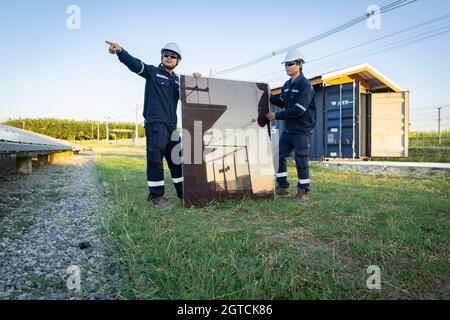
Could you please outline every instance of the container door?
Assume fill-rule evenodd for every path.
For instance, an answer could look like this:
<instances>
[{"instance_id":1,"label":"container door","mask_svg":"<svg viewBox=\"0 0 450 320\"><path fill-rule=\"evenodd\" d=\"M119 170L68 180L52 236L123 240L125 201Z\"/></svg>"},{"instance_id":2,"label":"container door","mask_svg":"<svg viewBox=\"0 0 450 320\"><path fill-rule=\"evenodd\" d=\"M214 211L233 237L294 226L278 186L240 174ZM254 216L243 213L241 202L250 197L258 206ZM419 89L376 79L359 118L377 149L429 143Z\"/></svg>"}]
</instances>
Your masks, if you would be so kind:
<instances>
[{"instance_id":1,"label":"container door","mask_svg":"<svg viewBox=\"0 0 450 320\"><path fill-rule=\"evenodd\" d=\"M334 86L326 88L325 95L326 121L326 145L325 156L329 158L359 158L360 154L359 121L360 97L360 89L359 82L353 82Z\"/></svg>"},{"instance_id":2,"label":"container door","mask_svg":"<svg viewBox=\"0 0 450 320\"><path fill-rule=\"evenodd\" d=\"M372 94L371 101L371 157L408 157L409 131L409 92L400 92L398 93L382 93Z\"/></svg>"},{"instance_id":3,"label":"container door","mask_svg":"<svg viewBox=\"0 0 450 320\"><path fill-rule=\"evenodd\" d=\"M323 93L324 89L320 86L314 86L315 94L316 119L315 126L312 132L310 142L310 147L309 158L312 160L322 160L324 156L324 148L323 144L324 138L324 120Z\"/></svg>"}]
</instances>

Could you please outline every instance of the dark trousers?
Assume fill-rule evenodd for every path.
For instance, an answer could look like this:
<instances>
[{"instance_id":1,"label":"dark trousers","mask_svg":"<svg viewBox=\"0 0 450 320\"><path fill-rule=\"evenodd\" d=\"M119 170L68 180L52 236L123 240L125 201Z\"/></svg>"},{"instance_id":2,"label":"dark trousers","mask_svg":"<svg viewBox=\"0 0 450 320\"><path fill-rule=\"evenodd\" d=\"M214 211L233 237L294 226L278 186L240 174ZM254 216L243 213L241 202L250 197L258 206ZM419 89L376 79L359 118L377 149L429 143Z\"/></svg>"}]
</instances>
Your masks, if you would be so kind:
<instances>
[{"instance_id":1,"label":"dark trousers","mask_svg":"<svg viewBox=\"0 0 450 320\"><path fill-rule=\"evenodd\" d=\"M171 141L172 131L167 125L160 123L155 124L145 124L147 152L147 176L148 186L151 198L163 196L165 191L164 186L164 175L163 158L165 158L170 169L172 180L179 198L183 199L183 188L182 165L173 163L172 152L177 145L181 143L181 140L178 134L176 141ZM181 156L178 152L177 156Z\"/></svg>"},{"instance_id":2,"label":"dark trousers","mask_svg":"<svg viewBox=\"0 0 450 320\"><path fill-rule=\"evenodd\" d=\"M279 144L279 168L276 176L278 185L283 188L288 188L289 186L287 176L287 167L286 158L291 155L292 151L294 151L294 157L297 169L298 179L297 188L309 191L310 187L309 170L309 158L310 138L310 134L296 134L283 132Z\"/></svg>"}]
</instances>

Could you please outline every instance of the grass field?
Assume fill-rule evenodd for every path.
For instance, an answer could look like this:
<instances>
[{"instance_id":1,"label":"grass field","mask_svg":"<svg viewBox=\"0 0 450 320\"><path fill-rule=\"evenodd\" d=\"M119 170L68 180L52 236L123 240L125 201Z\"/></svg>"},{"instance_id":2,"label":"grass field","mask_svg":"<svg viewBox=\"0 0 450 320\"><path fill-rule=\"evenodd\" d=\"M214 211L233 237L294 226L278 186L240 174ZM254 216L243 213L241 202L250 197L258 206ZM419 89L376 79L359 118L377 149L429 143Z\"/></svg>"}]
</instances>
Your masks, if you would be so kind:
<instances>
[{"instance_id":1,"label":"grass field","mask_svg":"<svg viewBox=\"0 0 450 320\"><path fill-rule=\"evenodd\" d=\"M418 162L441 163L450 163L450 147L445 148L431 147L409 147L409 153L408 158L380 158L372 157L370 161L382 161L405 162Z\"/></svg>"},{"instance_id":2,"label":"grass field","mask_svg":"<svg viewBox=\"0 0 450 320\"><path fill-rule=\"evenodd\" d=\"M409 153L408 158L372 158L373 161L418 162L429 162L450 163L450 131L443 131L441 134L441 144L439 144L439 137L437 132L410 132L409 147Z\"/></svg>"},{"instance_id":3,"label":"grass field","mask_svg":"<svg viewBox=\"0 0 450 320\"><path fill-rule=\"evenodd\" d=\"M117 258L117 267L123 275L122 296L128 299L412 299L450 299L450 276L449 261L450 237L449 230L450 204L449 200L450 176L442 174L431 177L366 175L351 171L341 171L315 166L311 168L313 190L310 204L300 204L294 197L267 201L254 201L249 199L213 204L206 208L185 210L176 198L170 178L166 172L166 188L169 199L177 204L175 209L163 212L154 212L146 203L145 152L143 148L112 146L98 149L96 159L97 174L109 203L105 210L103 225L105 236ZM367 269L371 265L378 265L381 269L382 291L366 289ZM289 169L289 179L295 181L295 168L291 165Z\"/></svg>"},{"instance_id":4,"label":"grass field","mask_svg":"<svg viewBox=\"0 0 450 320\"><path fill-rule=\"evenodd\" d=\"M450 131L445 130L441 132L441 142L439 145L439 137L438 132L419 132L411 131L409 137L409 141L410 147L416 147L431 146L450 147Z\"/></svg>"}]
</instances>

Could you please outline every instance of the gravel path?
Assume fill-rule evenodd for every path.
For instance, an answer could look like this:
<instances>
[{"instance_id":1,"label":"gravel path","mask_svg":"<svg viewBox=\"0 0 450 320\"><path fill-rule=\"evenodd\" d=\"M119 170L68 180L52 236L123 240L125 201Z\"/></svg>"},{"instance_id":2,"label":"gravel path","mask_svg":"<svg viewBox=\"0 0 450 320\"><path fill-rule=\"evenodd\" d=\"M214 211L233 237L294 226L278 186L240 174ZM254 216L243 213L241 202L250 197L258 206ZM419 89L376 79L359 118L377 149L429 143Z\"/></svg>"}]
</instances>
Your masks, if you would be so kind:
<instances>
[{"instance_id":1,"label":"gravel path","mask_svg":"<svg viewBox=\"0 0 450 320\"><path fill-rule=\"evenodd\" d=\"M85 154L63 159L52 165L35 169L31 175L13 175L0 178L0 299L117 299L113 286L119 280L119 276L113 272L113 259L108 255L100 233L100 207L102 199L93 170L93 154ZM75 284L77 266L81 271L80 290L68 289L67 282ZM91 245L87 248L80 249L79 244L87 241ZM73 270L68 272L69 266L76 266Z\"/></svg>"}]
</instances>

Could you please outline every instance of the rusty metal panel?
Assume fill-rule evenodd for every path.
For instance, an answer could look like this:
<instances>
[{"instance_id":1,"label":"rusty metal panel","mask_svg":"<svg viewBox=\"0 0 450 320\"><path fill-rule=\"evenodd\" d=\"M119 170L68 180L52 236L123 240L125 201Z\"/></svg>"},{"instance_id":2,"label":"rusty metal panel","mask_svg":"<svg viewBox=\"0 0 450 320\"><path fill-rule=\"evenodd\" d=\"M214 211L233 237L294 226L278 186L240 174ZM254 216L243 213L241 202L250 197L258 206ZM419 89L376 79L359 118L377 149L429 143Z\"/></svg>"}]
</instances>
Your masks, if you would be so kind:
<instances>
[{"instance_id":1,"label":"rusty metal panel","mask_svg":"<svg viewBox=\"0 0 450 320\"><path fill-rule=\"evenodd\" d=\"M409 119L409 92L400 92L398 93L376 93L372 94L371 109L371 157L408 157Z\"/></svg>"},{"instance_id":2,"label":"rusty metal panel","mask_svg":"<svg viewBox=\"0 0 450 320\"><path fill-rule=\"evenodd\" d=\"M180 92L182 108L182 139L183 151L184 203L186 207L203 207L215 200L237 199L247 196L257 199L272 199L274 195L274 171L269 127L265 117L269 110L268 91L268 84L205 78L196 79L190 76L182 76Z\"/></svg>"}]
</instances>

